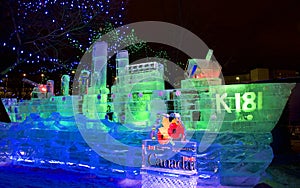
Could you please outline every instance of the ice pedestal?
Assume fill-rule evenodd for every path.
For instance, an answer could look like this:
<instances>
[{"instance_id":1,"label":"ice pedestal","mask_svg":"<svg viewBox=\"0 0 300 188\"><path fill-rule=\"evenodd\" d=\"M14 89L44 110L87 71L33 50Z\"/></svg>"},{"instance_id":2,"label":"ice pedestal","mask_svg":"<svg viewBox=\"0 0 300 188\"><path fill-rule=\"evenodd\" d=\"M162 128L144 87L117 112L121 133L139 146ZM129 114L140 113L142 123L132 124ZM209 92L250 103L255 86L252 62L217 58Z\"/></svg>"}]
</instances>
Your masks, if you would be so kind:
<instances>
[{"instance_id":1,"label":"ice pedestal","mask_svg":"<svg viewBox=\"0 0 300 188\"><path fill-rule=\"evenodd\" d=\"M137 156L137 160L141 165L141 150L133 151L125 147L107 141L108 132L102 127L106 127L98 121L91 120L83 116L74 118L60 116L58 112L45 119L36 114L31 114L24 122L20 123L10 124L10 126L3 126L0 123L0 163L10 161L11 164L24 166L54 169L62 169L86 173L93 173L100 176L121 177L134 177L139 174L138 169L120 165L114 163L107 159L114 158L119 161L129 159L128 163ZM98 145L102 146L107 145L106 147L101 147L102 151L101 156L90 147L96 148ZM81 134L90 135L86 141ZM80 132L77 126L84 127ZM124 135L124 139L131 141L133 139L128 139Z\"/></svg>"},{"instance_id":2,"label":"ice pedestal","mask_svg":"<svg viewBox=\"0 0 300 188\"><path fill-rule=\"evenodd\" d=\"M214 143L204 151L202 152L197 151L197 170L198 172L197 177L198 177L197 181L198 185L205 186L215 186L219 185L220 179L220 170L221 166L220 162L221 148L220 144ZM198 142L198 146L199 148L199 144Z\"/></svg>"},{"instance_id":3,"label":"ice pedestal","mask_svg":"<svg viewBox=\"0 0 300 188\"><path fill-rule=\"evenodd\" d=\"M211 185L215 186L218 181L221 185L236 186L252 186L256 185L273 159L273 153L270 144L272 141L272 137L271 133L236 133L222 132L218 133L201 131L197 131L193 133L192 140L196 140L198 144L203 144L203 137L215 137L213 142L208 146L206 150L200 153L198 147L197 158L197 163L199 164L198 173L198 184L205 185Z\"/></svg>"},{"instance_id":4,"label":"ice pedestal","mask_svg":"<svg viewBox=\"0 0 300 188\"><path fill-rule=\"evenodd\" d=\"M151 140L144 144L144 148L149 148L143 151L144 159L142 156L142 151L130 149L129 144L142 148L139 144L140 140L147 137L149 135L139 135L133 132L127 132L123 134L114 135L103 130L96 129L99 125L91 126L93 122L83 118L81 124L90 124L80 133L77 129L74 120L69 119L69 126L62 127L61 129L56 125L52 125L56 120L54 117L40 122L40 118L33 115L21 124L15 124L0 129L0 162L6 162L11 159L13 164L27 166L43 168L61 168L74 171L92 173L102 176L112 176L134 178L139 175L139 168L132 168L132 162L140 161L142 168L141 174L142 176L143 187L154 187L158 186L163 187L195 187L196 184L203 186L215 186L219 185L240 186L255 186L259 181L261 176L272 160L273 156L272 150L269 145L272 139L271 133L235 133L223 132L219 133L200 131L194 132L189 145L185 145L182 150L175 149L177 145L159 145L155 142ZM182 167L182 161L193 161L196 163L195 170L187 169L183 170L174 168L174 161L170 162L171 168L166 168L169 161L164 162L164 156L170 157L175 160L179 161L179 166ZM199 144L203 143L202 140L204 133L216 138L205 151L199 152ZM116 138L125 145L110 142L107 138L108 134ZM89 135L88 141L83 139L81 133ZM91 147L101 150L101 155L95 152ZM118 164L110 161L123 161L124 166ZM57 119L64 120L63 116ZM150 159L150 165L146 163Z\"/></svg>"},{"instance_id":5,"label":"ice pedestal","mask_svg":"<svg viewBox=\"0 0 300 188\"><path fill-rule=\"evenodd\" d=\"M142 174L142 184L144 188L151 187L196 187L197 183L197 161L196 150L197 142L190 142L174 141L167 144L161 144L157 141L151 140L144 140L142 146L143 150L141 174Z\"/></svg>"},{"instance_id":6,"label":"ice pedestal","mask_svg":"<svg viewBox=\"0 0 300 188\"><path fill-rule=\"evenodd\" d=\"M273 152L270 146L272 139L271 133L223 133L218 136L218 142L222 144L222 152L220 160L221 165L220 172L220 181L222 185L228 185L251 186L256 185L259 181L264 172L271 162L273 158Z\"/></svg>"},{"instance_id":7,"label":"ice pedestal","mask_svg":"<svg viewBox=\"0 0 300 188\"><path fill-rule=\"evenodd\" d=\"M172 175L156 173L150 173L142 172L142 186L143 188L162 187L182 188L188 187L189 188L196 188L197 186L197 177L195 176L186 176Z\"/></svg>"}]
</instances>

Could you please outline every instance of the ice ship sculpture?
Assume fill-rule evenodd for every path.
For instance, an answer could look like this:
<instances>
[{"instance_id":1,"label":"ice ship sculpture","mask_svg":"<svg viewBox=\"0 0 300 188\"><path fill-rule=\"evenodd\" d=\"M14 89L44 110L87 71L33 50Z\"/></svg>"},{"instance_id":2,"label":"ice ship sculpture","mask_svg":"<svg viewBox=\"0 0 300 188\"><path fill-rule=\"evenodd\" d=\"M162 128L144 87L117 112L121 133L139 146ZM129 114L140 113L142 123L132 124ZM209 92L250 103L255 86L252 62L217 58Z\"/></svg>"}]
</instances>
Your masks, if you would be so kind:
<instances>
[{"instance_id":1,"label":"ice ship sculpture","mask_svg":"<svg viewBox=\"0 0 300 188\"><path fill-rule=\"evenodd\" d=\"M219 76L221 69L218 63L210 59L190 59L185 79L181 81L181 88L166 91L163 78L164 74L164 66L158 62L148 62L141 64L129 64L128 51L122 51L117 54L117 80L110 93L106 86L107 43L101 42L94 44L92 60L93 65L91 70L82 70L80 77L77 95L68 95L68 80L66 75L63 79L63 96L52 96L48 98L32 98L31 100L1 99L12 122L18 122L5 127L1 127L1 159L10 160L15 164L38 167L57 168L92 172L103 175L107 174L111 175L117 173L127 177L134 178L139 175L139 167L142 167L142 152L138 150L133 150L126 146L132 145L142 148L142 141L149 138L149 131L157 122L157 115L162 114L179 113L185 128L185 137L192 145L182 147L193 148L193 177L191 185L202 184L214 185L217 181L224 185L255 185L259 180L261 175L271 162L273 155L270 145L272 138L271 132L279 118L286 103L294 84L277 83L253 84L223 85ZM156 176L143 176L144 183L159 180ZM108 141L109 135L124 145ZM83 139L82 130L89 133L89 139ZM138 166L132 167L132 161L139 161ZM99 146L99 143L109 145L109 149ZM103 157L94 151L98 149L102 151ZM168 174L177 174L173 170L168 169ZM177 179L173 177L170 181L176 184ZM115 164L121 161L129 166ZM165 157L161 160L171 160ZM178 151L179 155L185 151ZM154 163L150 157L150 164ZM54 89L49 88L50 93Z\"/></svg>"}]
</instances>

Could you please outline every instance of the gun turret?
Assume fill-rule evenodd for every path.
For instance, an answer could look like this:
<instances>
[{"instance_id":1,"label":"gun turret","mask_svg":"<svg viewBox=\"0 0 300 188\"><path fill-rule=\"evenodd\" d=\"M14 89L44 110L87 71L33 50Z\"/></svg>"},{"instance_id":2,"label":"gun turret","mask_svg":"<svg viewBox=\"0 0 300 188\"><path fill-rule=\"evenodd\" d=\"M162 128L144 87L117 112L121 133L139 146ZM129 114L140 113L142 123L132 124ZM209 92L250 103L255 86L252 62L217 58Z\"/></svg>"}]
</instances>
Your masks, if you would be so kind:
<instances>
[{"instance_id":1,"label":"gun turret","mask_svg":"<svg viewBox=\"0 0 300 188\"><path fill-rule=\"evenodd\" d=\"M37 86L41 85L37 83L25 78L22 79L23 82L31 85L35 87L39 87Z\"/></svg>"},{"instance_id":2,"label":"gun turret","mask_svg":"<svg viewBox=\"0 0 300 188\"><path fill-rule=\"evenodd\" d=\"M49 98L54 95L54 82L52 80L48 80L47 83L47 85L41 84L39 84L35 82L25 78L22 79L23 82L28 84L34 87L32 93L32 98Z\"/></svg>"}]
</instances>

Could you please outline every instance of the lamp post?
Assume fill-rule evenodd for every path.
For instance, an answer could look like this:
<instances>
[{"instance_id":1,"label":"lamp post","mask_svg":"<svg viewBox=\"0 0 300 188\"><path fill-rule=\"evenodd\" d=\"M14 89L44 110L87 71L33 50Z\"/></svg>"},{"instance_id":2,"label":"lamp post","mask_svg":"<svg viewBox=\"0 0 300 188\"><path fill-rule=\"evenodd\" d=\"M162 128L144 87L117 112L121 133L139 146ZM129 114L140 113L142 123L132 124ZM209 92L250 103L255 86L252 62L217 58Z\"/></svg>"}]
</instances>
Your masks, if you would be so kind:
<instances>
[{"instance_id":1,"label":"lamp post","mask_svg":"<svg viewBox=\"0 0 300 188\"><path fill-rule=\"evenodd\" d=\"M5 85L4 96L5 98L8 90L8 75L5 75Z\"/></svg>"},{"instance_id":2,"label":"lamp post","mask_svg":"<svg viewBox=\"0 0 300 188\"><path fill-rule=\"evenodd\" d=\"M239 84L240 82L240 77L238 76L237 75L236 79Z\"/></svg>"},{"instance_id":3,"label":"lamp post","mask_svg":"<svg viewBox=\"0 0 300 188\"><path fill-rule=\"evenodd\" d=\"M24 97L26 95L24 83L23 81L22 86L22 92L24 93ZM26 76L26 73L23 73L23 78L27 77ZM23 94L21 94L21 97L23 97Z\"/></svg>"},{"instance_id":4,"label":"lamp post","mask_svg":"<svg viewBox=\"0 0 300 188\"><path fill-rule=\"evenodd\" d=\"M45 75L42 73L41 75L42 79L41 83L42 82L43 84Z\"/></svg>"}]
</instances>

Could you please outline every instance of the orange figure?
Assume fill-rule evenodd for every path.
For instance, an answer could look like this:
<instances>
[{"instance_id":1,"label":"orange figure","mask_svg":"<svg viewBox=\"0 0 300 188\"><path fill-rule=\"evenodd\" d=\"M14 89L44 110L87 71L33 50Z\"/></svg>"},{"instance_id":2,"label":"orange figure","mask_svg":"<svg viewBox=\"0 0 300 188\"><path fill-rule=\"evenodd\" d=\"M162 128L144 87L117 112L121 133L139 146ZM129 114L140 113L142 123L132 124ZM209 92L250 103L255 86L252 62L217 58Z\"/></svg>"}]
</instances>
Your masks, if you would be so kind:
<instances>
[{"instance_id":1,"label":"orange figure","mask_svg":"<svg viewBox=\"0 0 300 188\"><path fill-rule=\"evenodd\" d=\"M159 143L162 144L168 144L170 139L168 132L168 131L170 124L168 115L164 115L162 121L162 128L161 126L158 130L157 137Z\"/></svg>"}]
</instances>

